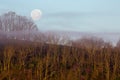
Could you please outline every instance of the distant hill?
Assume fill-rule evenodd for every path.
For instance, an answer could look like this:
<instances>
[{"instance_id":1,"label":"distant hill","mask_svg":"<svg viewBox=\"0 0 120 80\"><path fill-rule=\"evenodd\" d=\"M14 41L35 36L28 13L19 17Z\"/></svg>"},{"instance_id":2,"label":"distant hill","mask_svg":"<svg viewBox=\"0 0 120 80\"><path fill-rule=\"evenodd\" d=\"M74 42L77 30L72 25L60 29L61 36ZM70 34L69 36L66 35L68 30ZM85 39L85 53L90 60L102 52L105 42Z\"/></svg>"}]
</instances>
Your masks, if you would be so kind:
<instances>
[{"instance_id":1,"label":"distant hill","mask_svg":"<svg viewBox=\"0 0 120 80\"><path fill-rule=\"evenodd\" d=\"M51 33L56 34L67 35L73 39L76 39L84 37L90 37L94 36L95 37L101 38L105 41L110 42L114 45L117 45L115 44L119 41L120 37L120 33L106 32L95 32L97 33L91 32L83 32L69 31L47 31L44 33Z\"/></svg>"}]
</instances>

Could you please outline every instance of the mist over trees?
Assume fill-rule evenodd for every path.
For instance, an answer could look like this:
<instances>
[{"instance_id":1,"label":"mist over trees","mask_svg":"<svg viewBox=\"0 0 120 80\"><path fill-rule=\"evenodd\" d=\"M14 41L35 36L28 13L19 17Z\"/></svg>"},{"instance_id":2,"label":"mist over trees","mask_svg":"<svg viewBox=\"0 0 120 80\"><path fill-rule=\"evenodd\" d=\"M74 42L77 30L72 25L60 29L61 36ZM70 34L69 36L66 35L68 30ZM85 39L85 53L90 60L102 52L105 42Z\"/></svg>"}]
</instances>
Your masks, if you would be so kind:
<instances>
[{"instance_id":1,"label":"mist over trees","mask_svg":"<svg viewBox=\"0 0 120 80\"><path fill-rule=\"evenodd\" d=\"M109 45L109 46L112 44L108 43L104 42L105 41L101 39L96 37L85 37L75 40L76 41L71 40L71 38L70 34L65 35L64 32L61 36L61 34L59 34L52 32L43 33L41 32L40 31L37 26L32 19L28 18L29 17L19 15L12 11L10 11L1 15L0 16L0 39L11 39L26 40L30 41L43 42L54 44L70 45L75 46L79 46L79 47L84 45L84 47L88 47L89 48L94 46L97 47L104 47L102 46Z\"/></svg>"},{"instance_id":2,"label":"mist over trees","mask_svg":"<svg viewBox=\"0 0 120 80\"><path fill-rule=\"evenodd\" d=\"M28 18L25 16L21 16L17 14L14 12L10 11L10 12L5 13L0 16L0 31L1 35L0 33L0 38L14 39L25 40L34 40L35 37L33 36L39 35L40 37L40 34L35 33L38 31L38 27L37 26L33 21L32 19ZM38 39L37 36L36 38Z\"/></svg>"},{"instance_id":3,"label":"mist over trees","mask_svg":"<svg viewBox=\"0 0 120 80\"><path fill-rule=\"evenodd\" d=\"M28 17L22 16L21 16L17 14L14 12L10 11L10 12L4 14L0 16L0 30L7 32L16 31L29 30L38 30L37 26L32 20L27 18Z\"/></svg>"},{"instance_id":4,"label":"mist over trees","mask_svg":"<svg viewBox=\"0 0 120 80\"><path fill-rule=\"evenodd\" d=\"M120 56L120 52L119 47L114 47L108 46L104 41L104 44L101 44L102 40L96 39L96 38L91 40L91 38L86 38L79 40L81 39L76 40L79 42L76 42L77 46L73 44L71 46L63 45L59 45L59 39L57 38L52 37L50 41L52 42L52 44L48 43L48 44L45 43L33 42L22 40L9 40L8 42L0 40L0 80L120 80L120 60L119 62ZM81 46L81 40L83 44ZM87 45L89 46L91 47L87 47Z\"/></svg>"},{"instance_id":5,"label":"mist over trees","mask_svg":"<svg viewBox=\"0 0 120 80\"><path fill-rule=\"evenodd\" d=\"M74 40L70 39L69 35L65 35L65 34L61 35L56 33L49 32L44 34L38 30L37 25L30 19L24 16L21 16L15 13L16 12L9 12L4 14L0 16L0 80L120 80L120 60L119 62L120 56L120 42L119 40L116 46L112 46L112 44L108 42L105 42L103 39L95 37L87 37L79 38Z\"/></svg>"}]
</instances>

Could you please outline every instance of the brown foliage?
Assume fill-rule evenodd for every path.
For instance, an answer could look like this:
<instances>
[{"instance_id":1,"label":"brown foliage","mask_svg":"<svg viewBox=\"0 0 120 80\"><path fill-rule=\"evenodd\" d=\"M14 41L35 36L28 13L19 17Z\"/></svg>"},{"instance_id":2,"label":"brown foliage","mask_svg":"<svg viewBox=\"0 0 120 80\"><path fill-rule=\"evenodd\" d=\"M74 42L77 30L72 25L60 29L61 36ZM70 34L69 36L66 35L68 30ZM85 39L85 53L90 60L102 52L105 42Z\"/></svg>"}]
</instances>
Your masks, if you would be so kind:
<instances>
[{"instance_id":1,"label":"brown foliage","mask_svg":"<svg viewBox=\"0 0 120 80\"><path fill-rule=\"evenodd\" d=\"M103 46L103 47L96 48L96 46L94 46L91 48L82 47L70 46L61 45L49 44L44 44L33 42L27 42L21 41L23 42L19 42L15 41L17 42L13 42L3 43L0 47L0 80L119 80L120 78L120 60L119 62L120 56L120 52L118 47Z\"/></svg>"}]
</instances>

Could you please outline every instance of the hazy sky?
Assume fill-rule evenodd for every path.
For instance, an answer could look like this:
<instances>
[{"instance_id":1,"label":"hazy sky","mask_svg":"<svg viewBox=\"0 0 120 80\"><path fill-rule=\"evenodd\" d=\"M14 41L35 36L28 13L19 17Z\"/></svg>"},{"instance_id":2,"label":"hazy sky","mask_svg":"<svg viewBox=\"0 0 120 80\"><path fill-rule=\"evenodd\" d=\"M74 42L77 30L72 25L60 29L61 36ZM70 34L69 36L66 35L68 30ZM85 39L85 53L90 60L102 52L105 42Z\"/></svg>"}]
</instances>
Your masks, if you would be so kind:
<instances>
[{"instance_id":1,"label":"hazy sky","mask_svg":"<svg viewBox=\"0 0 120 80\"><path fill-rule=\"evenodd\" d=\"M18 14L23 15L30 17L30 14L33 9L40 9L43 13L42 18L38 21L35 22L38 26L40 30L65 30L72 31L89 32L119 32L120 30L120 0L0 0L0 13L4 13L8 11L14 11Z\"/></svg>"}]
</instances>

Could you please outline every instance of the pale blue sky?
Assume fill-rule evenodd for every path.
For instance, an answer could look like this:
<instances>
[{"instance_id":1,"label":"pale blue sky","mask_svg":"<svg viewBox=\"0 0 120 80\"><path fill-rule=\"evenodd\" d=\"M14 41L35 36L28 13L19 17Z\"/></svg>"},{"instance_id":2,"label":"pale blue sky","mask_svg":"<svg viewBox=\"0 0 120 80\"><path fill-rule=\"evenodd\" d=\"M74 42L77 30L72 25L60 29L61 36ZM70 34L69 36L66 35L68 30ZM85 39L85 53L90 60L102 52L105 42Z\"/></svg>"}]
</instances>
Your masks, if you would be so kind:
<instances>
[{"instance_id":1,"label":"pale blue sky","mask_svg":"<svg viewBox=\"0 0 120 80\"><path fill-rule=\"evenodd\" d=\"M35 22L38 26L40 30L65 30L72 31L89 32L120 32L120 0L0 0L0 13L4 13L8 11L14 11L18 14L23 15L30 17L30 13L32 10L37 8L38 9L42 10L43 14L42 18L39 21Z\"/></svg>"}]
</instances>

